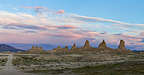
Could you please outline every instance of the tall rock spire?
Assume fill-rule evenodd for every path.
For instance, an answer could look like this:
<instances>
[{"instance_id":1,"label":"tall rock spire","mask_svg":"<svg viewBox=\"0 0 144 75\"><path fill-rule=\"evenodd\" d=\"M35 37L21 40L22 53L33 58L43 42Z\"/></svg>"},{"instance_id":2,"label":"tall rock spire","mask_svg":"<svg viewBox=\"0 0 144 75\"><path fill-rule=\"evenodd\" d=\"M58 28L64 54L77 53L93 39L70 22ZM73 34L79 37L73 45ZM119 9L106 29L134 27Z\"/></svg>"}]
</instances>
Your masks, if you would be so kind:
<instances>
[{"instance_id":1,"label":"tall rock spire","mask_svg":"<svg viewBox=\"0 0 144 75\"><path fill-rule=\"evenodd\" d=\"M125 50L126 50L125 45L125 41L124 40L120 40L120 45L119 43L118 49Z\"/></svg>"},{"instance_id":2,"label":"tall rock spire","mask_svg":"<svg viewBox=\"0 0 144 75\"><path fill-rule=\"evenodd\" d=\"M104 40L99 44L98 48L107 48L106 42Z\"/></svg>"},{"instance_id":3,"label":"tall rock spire","mask_svg":"<svg viewBox=\"0 0 144 75\"><path fill-rule=\"evenodd\" d=\"M77 48L75 43L74 43L71 49L72 50Z\"/></svg>"},{"instance_id":4,"label":"tall rock spire","mask_svg":"<svg viewBox=\"0 0 144 75\"><path fill-rule=\"evenodd\" d=\"M88 40L86 40L84 46L84 48L90 48L91 47L90 44Z\"/></svg>"},{"instance_id":5,"label":"tall rock spire","mask_svg":"<svg viewBox=\"0 0 144 75\"><path fill-rule=\"evenodd\" d=\"M33 44L32 47L33 50L35 48Z\"/></svg>"}]
</instances>

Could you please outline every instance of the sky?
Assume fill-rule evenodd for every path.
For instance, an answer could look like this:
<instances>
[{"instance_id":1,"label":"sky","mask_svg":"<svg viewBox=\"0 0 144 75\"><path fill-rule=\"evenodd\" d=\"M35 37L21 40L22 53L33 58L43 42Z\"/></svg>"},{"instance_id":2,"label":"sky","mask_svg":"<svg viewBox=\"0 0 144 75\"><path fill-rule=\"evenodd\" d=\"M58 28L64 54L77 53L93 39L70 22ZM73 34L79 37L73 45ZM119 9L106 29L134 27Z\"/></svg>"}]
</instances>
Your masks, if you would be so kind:
<instances>
[{"instance_id":1,"label":"sky","mask_svg":"<svg viewBox=\"0 0 144 75\"><path fill-rule=\"evenodd\" d=\"M135 50L144 50L144 23L143 19L144 7L143 2L144 4L144 0L1 0L0 5L0 39L0 43L10 43L31 44L39 44L60 45L71 45L75 43L79 46L83 45L83 44L85 40L89 40L93 46L97 46L102 40L106 40L107 44L111 47L115 47L119 44L119 40L125 40L127 48L129 48Z\"/></svg>"}]
</instances>

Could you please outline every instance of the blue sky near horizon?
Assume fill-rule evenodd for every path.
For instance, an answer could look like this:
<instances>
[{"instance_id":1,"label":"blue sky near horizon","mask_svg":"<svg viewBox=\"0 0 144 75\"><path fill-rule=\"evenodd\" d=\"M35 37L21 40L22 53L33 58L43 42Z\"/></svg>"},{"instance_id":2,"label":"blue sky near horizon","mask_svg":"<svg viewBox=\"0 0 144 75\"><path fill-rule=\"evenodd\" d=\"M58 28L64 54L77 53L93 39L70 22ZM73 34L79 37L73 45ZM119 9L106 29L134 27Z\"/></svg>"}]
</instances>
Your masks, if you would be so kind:
<instances>
[{"instance_id":1,"label":"blue sky near horizon","mask_svg":"<svg viewBox=\"0 0 144 75\"><path fill-rule=\"evenodd\" d=\"M13 0L15 1L9 0L2 0L0 3L0 25L1 23L0 30L0 34L5 34L0 40L0 42L5 43L33 43L33 40L37 40L39 43L43 43L54 44L53 41L56 40L55 42L58 44L62 43L64 39L65 40L69 40L63 43L66 44L70 44L74 42L74 41L78 41L82 42L82 40L84 40L89 39L92 43L99 42L104 39L111 45L113 44L117 44L117 41L118 43L120 39L126 40L128 46L135 46L135 49L143 49L144 47L143 37L144 35L144 30L143 32L144 26L143 16L144 10L144 0L42 0ZM19 38L17 41L16 37L15 37L11 35L15 35ZM12 38L15 40L9 40L7 39ZM3 38L6 37L8 38ZM113 41L108 41L111 40Z\"/></svg>"},{"instance_id":2,"label":"blue sky near horizon","mask_svg":"<svg viewBox=\"0 0 144 75\"><path fill-rule=\"evenodd\" d=\"M22 8L26 6L41 6L48 7L48 8L57 10L58 9L63 9L68 12L73 13L75 13L87 16L97 17L101 17L106 18L119 20L127 22L138 23L144 23L142 19L144 11L144 7L143 5L144 1L142 0L117 0L119 1L113 0L95 0L91 1L85 0L86 1L80 0L75 1L73 0L65 0L61 1L57 0L47 0L43 1L39 0L36 1L32 0L17 0L13 1L9 0L2 0L0 4L0 9L3 10L15 12L14 8Z\"/></svg>"},{"instance_id":3,"label":"blue sky near horizon","mask_svg":"<svg viewBox=\"0 0 144 75\"><path fill-rule=\"evenodd\" d=\"M36 0L17 0L13 1L9 0L2 0L0 4L0 9L3 10L12 11L14 12L13 8L22 8L26 6L39 6L48 7L48 8L56 10L61 9L65 10L66 12L75 13L82 15L96 17L101 17L110 19L114 19L123 21L124 20L125 22L140 23L144 23L142 19L143 19L144 7L143 5L144 1L142 0L116 0L95 0L91 1L87 0L83 1L84 0L61 0L63 1L57 0L47 0L43 1L39 0L35 1Z\"/></svg>"}]
</instances>

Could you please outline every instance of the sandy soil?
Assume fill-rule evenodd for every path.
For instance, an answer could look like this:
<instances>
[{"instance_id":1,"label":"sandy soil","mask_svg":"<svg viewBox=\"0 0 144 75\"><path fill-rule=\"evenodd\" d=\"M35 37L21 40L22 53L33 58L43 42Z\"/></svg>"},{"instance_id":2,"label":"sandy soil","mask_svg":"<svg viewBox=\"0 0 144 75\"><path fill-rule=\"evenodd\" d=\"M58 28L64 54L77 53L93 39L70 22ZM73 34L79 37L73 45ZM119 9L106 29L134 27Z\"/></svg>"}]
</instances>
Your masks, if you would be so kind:
<instances>
[{"instance_id":1,"label":"sandy soil","mask_svg":"<svg viewBox=\"0 0 144 75\"><path fill-rule=\"evenodd\" d=\"M16 69L12 64L13 55L12 54L8 54L8 60L6 64L7 65L1 68L4 68L0 71L0 75L35 75L33 74L24 73Z\"/></svg>"}]
</instances>

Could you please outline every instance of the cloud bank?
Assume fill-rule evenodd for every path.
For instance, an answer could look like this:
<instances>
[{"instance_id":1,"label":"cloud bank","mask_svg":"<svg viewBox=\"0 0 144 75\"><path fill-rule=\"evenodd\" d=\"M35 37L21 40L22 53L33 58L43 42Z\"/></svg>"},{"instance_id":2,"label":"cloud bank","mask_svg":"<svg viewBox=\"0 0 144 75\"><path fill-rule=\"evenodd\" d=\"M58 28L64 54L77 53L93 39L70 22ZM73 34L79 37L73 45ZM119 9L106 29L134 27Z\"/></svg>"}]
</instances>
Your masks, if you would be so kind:
<instances>
[{"instance_id":1,"label":"cloud bank","mask_svg":"<svg viewBox=\"0 0 144 75\"><path fill-rule=\"evenodd\" d=\"M0 42L5 43L33 43L34 39L38 41L38 43L53 44L61 44L61 43L70 45L74 42L76 42L80 44L85 40L87 39L91 41L93 45L94 44L101 42L100 41L104 39L111 45L115 44L117 45L120 39L121 40L122 39L126 41L127 46L135 46L134 50L135 49L143 49L144 47L144 31L143 33L144 24L133 24L119 21L111 19L108 19L96 17L82 16L77 14L71 13L67 13L63 10L57 10L59 11L49 9L44 7L38 7L25 7L22 9L29 10L29 9L34 13L18 12L14 13L5 11L0 11L0 37Z\"/></svg>"}]
</instances>

